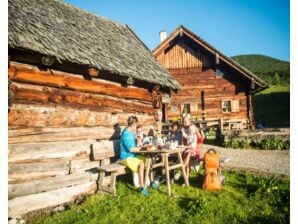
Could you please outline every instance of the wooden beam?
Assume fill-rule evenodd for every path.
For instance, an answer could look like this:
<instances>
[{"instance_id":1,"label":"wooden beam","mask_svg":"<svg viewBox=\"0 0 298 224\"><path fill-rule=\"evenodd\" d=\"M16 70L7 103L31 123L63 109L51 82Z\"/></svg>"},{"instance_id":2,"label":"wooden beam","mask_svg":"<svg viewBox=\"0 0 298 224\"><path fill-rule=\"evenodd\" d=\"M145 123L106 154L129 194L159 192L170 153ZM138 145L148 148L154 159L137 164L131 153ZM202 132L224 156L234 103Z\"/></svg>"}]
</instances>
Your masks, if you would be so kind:
<instances>
[{"instance_id":1,"label":"wooden beam","mask_svg":"<svg viewBox=\"0 0 298 224\"><path fill-rule=\"evenodd\" d=\"M96 93L108 95L120 98L133 99L137 99L152 102L151 94L148 89L136 88L129 88L123 87L119 84L102 80L97 79L89 80L85 80L82 76L69 73L52 70L44 71L39 70L36 66L32 66L15 62L11 62L11 65L9 71L9 76L11 80L16 81L41 85L53 87L57 87L62 88L84 92L91 93Z\"/></svg>"},{"instance_id":2,"label":"wooden beam","mask_svg":"<svg viewBox=\"0 0 298 224\"><path fill-rule=\"evenodd\" d=\"M141 113L130 113L126 112L120 113L113 113L102 111L97 111L86 109L80 109L55 105L24 104L14 103L10 109L8 116L8 124L10 129L22 128L31 127L74 127L83 126L88 127L97 126L112 127L118 124L118 125L127 126L127 120L129 116L137 116L140 125L149 125L154 123L154 117L155 116Z\"/></svg>"},{"instance_id":3,"label":"wooden beam","mask_svg":"<svg viewBox=\"0 0 298 224\"><path fill-rule=\"evenodd\" d=\"M81 140L83 141L45 142L29 143L25 143L9 144L8 147L9 154L8 155L8 160L9 164L16 163L34 163L50 161L67 160L71 160L81 158L89 158L91 151L91 145L97 141L95 140Z\"/></svg>"},{"instance_id":4,"label":"wooden beam","mask_svg":"<svg viewBox=\"0 0 298 224\"><path fill-rule=\"evenodd\" d=\"M71 160L70 163L70 173L74 174L77 173L83 173L87 172L91 170L97 169L100 165L100 162L98 161L90 161L90 157L88 158L83 159L79 159Z\"/></svg>"},{"instance_id":5,"label":"wooden beam","mask_svg":"<svg viewBox=\"0 0 298 224\"><path fill-rule=\"evenodd\" d=\"M82 195L86 195L90 194L95 193L96 189L96 185L95 180L87 183L79 185L73 187L69 187L42 193L28 195L14 198L8 201L8 205L9 217L20 218L26 214L30 212L59 205L61 204L74 202L78 196Z\"/></svg>"},{"instance_id":6,"label":"wooden beam","mask_svg":"<svg viewBox=\"0 0 298 224\"><path fill-rule=\"evenodd\" d=\"M56 190L58 190L62 188L70 187L87 183L91 181L96 181L98 177L98 173L86 172L78 174L72 174L64 176L58 176L46 178L39 180L32 181L24 183L16 184L9 184L8 187L8 198L10 199L18 197L27 195L40 193L45 192Z\"/></svg>"},{"instance_id":7,"label":"wooden beam","mask_svg":"<svg viewBox=\"0 0 298 224\"><path fill-rule=\"evenodd\" d=\"M69 161L58 161L60 162L44 163L29 163L9 164L8 167L8 177L9 183L16 183L25 182L29 180L34 180L41 179L47 177L59 175L65 175L69 174L70 166L70 165Z\"/></svg>"},{"instance_id":8,"label":"wooden beam","mask_svg":"<svg viewBox=\"0 0 298 224\"><path fill-rule=\"evenodd\" d=\"M122 131L123 127L108 128L106 127L78 127L74 128L31 128L11 130L8 131L9 140L9 144L20 143L25 143L46 142L56 142L85 140L108 139L119 139L121 131Z\"/></svg>"},{"instance_id":9,"label":"wooden beam","mask_svg":"<svg viewBox=\"0 0 298 224\"><path fill-rule=\"evenodd\" d=\"M129 112L137 112L142 113L153 114L153 110L152 105L144 102L138 102L130 100L120 99L103 95L87 93L82 93L75 91L65 90L57 88L39 86L35 85L23 84L14 82L11 85L14 90L15 98L15 102L25 102L32 103L32 102L48 104L55 104L83 108L87 108L91 110L99 110L99 111L103 108L114 108L114 112L118 112L122 111Z\"/></svg>"}]
</instances>

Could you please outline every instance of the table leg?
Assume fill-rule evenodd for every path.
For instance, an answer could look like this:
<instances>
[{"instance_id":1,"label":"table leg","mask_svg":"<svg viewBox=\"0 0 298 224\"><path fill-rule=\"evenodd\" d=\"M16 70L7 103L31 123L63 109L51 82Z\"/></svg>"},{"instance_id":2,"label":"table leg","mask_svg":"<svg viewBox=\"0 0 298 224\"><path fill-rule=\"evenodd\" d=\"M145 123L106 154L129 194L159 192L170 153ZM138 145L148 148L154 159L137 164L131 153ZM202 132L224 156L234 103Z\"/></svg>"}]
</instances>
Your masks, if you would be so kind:
<instances>
[{"instance_id":1,"label":"table leg","mask_svg":"<svg viewBox=\"0 0 298 224\"><path fill-rule=\"evenodd\" d=\"M171 191L170 180L169 169L168 154L166 154L164 155L165 167L166 177L167 189L168 195L171 196Z\"/></svg>"},{"instance_id":2,"label":"table leg","mask_svg":"<svg viewBox=\"0 0 298 224\"><path fill-rule=\"evenodd\" d=\"M187 176L186 175L185 167L183 161L181 154L182 153L177 153L178 155L178 159L180 164L182 164L181 168L182 170L182 172L186 186L189 186L189 180Z\"/></svg>"},{"instance_id":3,"label":"table leg","mask_svg":"<svg viewBox=\"0 0 298 224\"><path fill-rule=\"evenodd\" d=\"M163 156L161 157L163 166L162 169L162 176L166 175L165 174L165 155L161 155Z\"/></svg>"},{"instance_id":4,"label":"table leg","mask_svg":"<svg viewBox=\"0 0 298 224\"><path fill-rule=\"evenodd\" d=\"M146 182L147 178L149 178L149 185L150 183L150 177L149 176L150 170L151 166L150 168L152 162L151 157L150 157L146 159L146 167L145 171L144 184L144 185L148 184Z\"/></svg>"}]
</instances>

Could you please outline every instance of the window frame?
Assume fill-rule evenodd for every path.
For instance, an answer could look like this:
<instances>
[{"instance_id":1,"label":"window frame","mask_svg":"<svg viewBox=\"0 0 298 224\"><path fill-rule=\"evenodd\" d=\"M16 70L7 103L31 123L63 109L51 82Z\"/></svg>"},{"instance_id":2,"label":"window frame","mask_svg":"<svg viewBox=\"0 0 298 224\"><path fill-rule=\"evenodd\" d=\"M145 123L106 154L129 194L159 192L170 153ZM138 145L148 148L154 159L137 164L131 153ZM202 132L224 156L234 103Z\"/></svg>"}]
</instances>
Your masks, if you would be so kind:
<instances>
[{"instance_id":1,"label":"window frame","mask_svg":"<svg viewBox=\"0 0 298 224\"><path fill-rule=\"evenodd\" d=\"M231 101L233 100L226 99L224 100L222 100L221 103L221 107L222 113L231 113L232 111L232 102ZM224 104L227 103L229 104L228 107L229 110L227 111L223 110L226 108Z\"/></svg>"}]
</instances>

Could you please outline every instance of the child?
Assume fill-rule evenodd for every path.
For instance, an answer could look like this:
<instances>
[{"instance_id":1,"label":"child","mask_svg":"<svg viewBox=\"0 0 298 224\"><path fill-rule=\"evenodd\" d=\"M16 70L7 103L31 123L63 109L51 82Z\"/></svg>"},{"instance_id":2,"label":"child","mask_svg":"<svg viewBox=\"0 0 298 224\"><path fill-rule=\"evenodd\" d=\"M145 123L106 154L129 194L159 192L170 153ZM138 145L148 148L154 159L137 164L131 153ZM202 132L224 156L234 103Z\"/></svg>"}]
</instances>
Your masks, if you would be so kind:
<instances>
[{"instance_id":1,"label":"child","mask_svg":"<svg viewBox=\"0 0 298 224\"><path fill-rule=\"evenodd\" d=\"M186 143L187 149L183 151L182 157L183 157L185 168L186 174L188 178L189 176L189 163L191 155L193 157L194 157L199 160L200 158L200 152L198 148L197 147L198 140L197 131L197 127L193 124L192 123L189 127L189 132L187 135L185 132L183 137L186 139Z\"/></svg>"},{"instance_id":2,"label":"child","mask_svg":"<svg viewBox=\"0 0 298 224\"><path fill-rule=\"evenodd\" d=\"M176 141L177 145L177 146L182 144L182 136L180 131L179 130L179 124L177 122L173 122L171 126L171 130L168 137L168 141L170 141L170 143L175 143Z\"/></svg>"},{"instance_id":3,"label":"child","mask_svg":"<svg viewBox=\"0 0 298 224\"><path fill-rule=\"evenodd\" d=\"M143 142L145 135L141 126L138 126L137 129L136 133L137 131L137 147L143 146Z\"/></svg>"},{"instance_id":4,"label":"child","mask_svg":"<svg viewBox=\"0 0 298 224\"><path fill-rule=\"evenodd\" d=\"M131 151L132 148L136 148L135 134L138 122L138 121L137 117L131 115L128 119L127 124L127 128L123 131L121 135L120 146L120 155L121 163L127 167L133 172L138 173L139 185L141 194L147 196L151 193L149 193L144 185L144 159L137 157L137 155Z\"/></svg>"}]
</instances>

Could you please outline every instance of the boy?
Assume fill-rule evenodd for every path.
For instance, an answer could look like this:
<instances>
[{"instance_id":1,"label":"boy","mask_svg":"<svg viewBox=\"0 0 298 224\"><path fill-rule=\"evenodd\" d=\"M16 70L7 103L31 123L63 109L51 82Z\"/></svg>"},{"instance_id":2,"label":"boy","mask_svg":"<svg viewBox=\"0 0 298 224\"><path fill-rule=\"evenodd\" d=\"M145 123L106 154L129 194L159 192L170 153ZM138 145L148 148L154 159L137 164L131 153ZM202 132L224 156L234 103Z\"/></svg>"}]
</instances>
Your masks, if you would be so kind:
<instances>
[{"instance_id":1,"label":"boy","mask_svg":"<svg viewBox=\"0 0 298 224\"><path fill-rule=\"evenodd\" d=\"M137 157L135 153L130 152L131 148L136 148L135 134L138 122L138 120L136 116L130 116L128 119L127 124L127 128L125 128L121 135L120 148L120 155L121 163L127 167L133 172L137 172L139 177L139 185L141 188L141 194L142 194L148 197L149 193L144 185L144 164L143 160Z\"/></svg>"}]
</instances>

